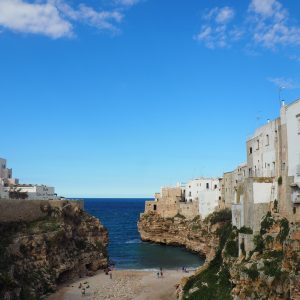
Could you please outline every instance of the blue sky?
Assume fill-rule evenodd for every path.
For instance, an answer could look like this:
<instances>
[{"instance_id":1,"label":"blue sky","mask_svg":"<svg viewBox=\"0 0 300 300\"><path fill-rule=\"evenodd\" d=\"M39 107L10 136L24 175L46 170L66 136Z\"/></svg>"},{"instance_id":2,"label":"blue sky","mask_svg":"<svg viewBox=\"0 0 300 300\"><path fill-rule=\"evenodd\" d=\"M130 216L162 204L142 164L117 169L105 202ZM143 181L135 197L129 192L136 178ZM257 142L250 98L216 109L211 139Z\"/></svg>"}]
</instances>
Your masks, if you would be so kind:
<instances>
[{"instance_id":1,"label":"blue sky","mask_svg":"<svg viewBox=\"0 0 300 300\"><path fill-rule=\"evenodd\" d=\"M58 193L67 196L119 197L150 196L162 186L186 181L197 176L220 176L245 160L245 141L255 128L279 115L278 87L285 86L281 96L288 102L300 98L300 5L298 0L197 1L119 0L51 0L0 0L0 73L1 91L0 97L1 123L0 156L8 159L8 163L22 182L54 185Z\"/></svg>"}]
</instances>

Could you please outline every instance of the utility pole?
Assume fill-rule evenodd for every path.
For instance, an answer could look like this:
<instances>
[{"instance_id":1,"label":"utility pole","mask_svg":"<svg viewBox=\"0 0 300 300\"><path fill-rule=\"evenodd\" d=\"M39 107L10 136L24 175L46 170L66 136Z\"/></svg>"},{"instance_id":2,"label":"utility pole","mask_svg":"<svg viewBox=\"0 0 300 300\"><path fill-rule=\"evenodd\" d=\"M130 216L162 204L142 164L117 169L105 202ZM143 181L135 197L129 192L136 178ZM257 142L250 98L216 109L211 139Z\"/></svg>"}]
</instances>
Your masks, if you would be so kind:
<instances>
[{"instance_id":1,"label":"utility pole","mask_svg":"<svg viewBox=\"0 0 300 300\"><path fill-rule=\"evenodd\" d=\"M281 108L281 99L282 101L281 97L281 93L284 88L285 90L285 87L284 86L280 86L279 89L279 104Z\"/></svg>"}]
</instances>

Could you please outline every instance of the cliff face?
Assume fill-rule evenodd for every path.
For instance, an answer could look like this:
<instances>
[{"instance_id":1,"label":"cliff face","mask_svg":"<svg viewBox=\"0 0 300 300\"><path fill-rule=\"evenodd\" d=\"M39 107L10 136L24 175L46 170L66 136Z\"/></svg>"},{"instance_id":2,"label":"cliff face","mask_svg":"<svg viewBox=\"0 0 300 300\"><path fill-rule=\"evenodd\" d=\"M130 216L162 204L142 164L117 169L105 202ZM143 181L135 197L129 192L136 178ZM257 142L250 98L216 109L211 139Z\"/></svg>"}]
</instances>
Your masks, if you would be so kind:
<instances>
[{"instance_id":1,"label":"cliff face","mask_svg":"<svg viewBox=\"0 0 300 300\"><path fill-rule=\"evenodd\" d=\"M243 246L238 244L238 237L239 231L235 228L231 228L231 224L220 236L220 242L214 258L207 266L191 277L183 284L183 299L205 299L226 300L232 299L236 300L261 299L269 300L290 299L300 299L300 224L289 224L288 220L280 217L279 215L269 213L262 219L260 232L254 236L254 250L247 254L243 252ZM242 253L239 257L239 251L239 246ZM243 232L245 235L245 227Z\"/></svg>"},{"instance_id":2,"label":"cliff face","mask_svg":"<svg viewBox=\"0 0 300 300\"><path fill-rule=\"evenodd\" d=\"M241 257L234 262L230 270L232 281L235 286L232 291L232 295L234 299L300 299L300 225L290 225L287 220L268 214L263 220L260 234L256 235L254 239L255 243L255 250L246 257Z\"/></svg>"},{"instance_id":3,"label":"cliff face","mask_svg":"<svg viewBox=\"0 0 300 300\"><path fill-rule=\"evenodd\" d=\"M4 223L0 224L0 299L38 299L43 295L54 291L58 284L77 276L88 275L92 275L96 270L106 267L108 261L106 248L108 244L108 233L99 220L89 215L79 208L68 205L62 208L53 208L48 204L41 208L47 216L31 222Z\"/></svg>"},{"instance_id":4,"label":"cliff face","mask_svg":"<svg viewBox=\"0 0 300 300\"><path fill-rule=\"evenodd\" d=\"M141 217L138 223L138 229L142 240L169 245L182 246L186 247L189 250L197 253L203 257L205 257L207 262L214 258L217 247L219 243L219 238L217 232L222 223L215 222L208 219L202 222L199 217L192 220L186 220L184 217L180 216L172 218L163 218L154 213L149 213L141 216Z\"/></svg>"}]
</instances>

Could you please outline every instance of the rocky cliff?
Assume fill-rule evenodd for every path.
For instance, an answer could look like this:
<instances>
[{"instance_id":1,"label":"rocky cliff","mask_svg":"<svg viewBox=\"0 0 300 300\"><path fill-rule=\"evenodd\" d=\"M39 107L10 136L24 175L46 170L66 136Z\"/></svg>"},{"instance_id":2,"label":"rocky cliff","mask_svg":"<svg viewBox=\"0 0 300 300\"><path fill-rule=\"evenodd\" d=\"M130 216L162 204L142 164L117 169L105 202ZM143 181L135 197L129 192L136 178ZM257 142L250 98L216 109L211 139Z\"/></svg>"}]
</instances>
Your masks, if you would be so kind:
<instances>
[{"instance_id":1,"label":"rocky cliff","mask_svg":"<svg viewBox=\"0 0 300 300\"><path fill-rule=\"evenodd\" d=\"M0 299L37 299L46 294L55 291L57 285L78 276L91 275L98 269L106 267L108 261L106 248L108 243L108 233L99 220L91 216L79 208L71 205L66 202L66 205L60 208L47 204L39 208L47 215L35 221L27 222L12 222L0 224Z\"/></svg>"},{"instance_id":2,"label":"rocky cliff","mask_svg":"<svg viewBox=\"0 0 300 300\"><path fill-rule=\"evenodd\" d=\"M143 214L138 223L138 229L142 240L169 245L182 246L191 251L196 253L205 258L207 262L214 258L216 249L219 243L218 231L223 224L224 218L228 218L229 213L227 211L227 215L221 216L221 219L216 219L215 214L203 221L198 217L197 217L192 220L186 220L183 216L179 215L173 218L161 218L158 214L154 213Z\"/></svg>"},{"instance_id":3,"label":"rocky cliff","mask_svg":"<svg viewBox=\"0 0 300 300\"><path fill-rule=\"evenodd\" d=\"M214 259L204 268L195 275L188 279L184 284L182 298L185 299L210 299L221 300L232 299L236 300L257 299L273 300L286 299L300 299L300 224L289 224L288 220L280 217L279 215L269 213L262 219L260 232L254 235L254 250L246 254L243 248L243 244L238 245L238 237L239 231L235 228L228 227L223 233ZM244 235L246 231L252 231L245 228L240 230ZM239 256L239 246L241 251Z\"/></svg>"},{"instance_id":4,"label":"rocky cliff","mask_svg":"<svg viewBox=\"0 0 300 300\"><path fill-rule=\"evenodd\" d=\"M287 219L281 218L278 214L269 212L262 220L260 232L253 235L250 228L237 229L232 227L229 214L223 211L213 214L203 221L196 218L190 222L181 216L165 219L160 217L156 214L147 214L142 216L138 224L142 240L172 245L180 245L207 258L205 265L198 270L194 276L183 279L178 290L179 299L207 299L224 300L269 299L273 300L286 299L300 299L300 224L290 224ZM248 234L253 237L254 245L253 251L245 253L243 242L239 246L239 233Z\"/></svg>"},{"instance_id":5,"label":"rocky cliff","mask_svg":"<svg viewBox=\"0 0 300 300\"><path fill-rule=\"evenodd\" d=\"M268 299L272 300L279 299L300 299L300 226L297 224L289 224L288 220L275 215L268 213L262 221L260 233L254 236L255 249L249 255L240 257L234 261L230 269L230 273L234 287L232 291L233 299Z\"/></svg>"}]
</instances>

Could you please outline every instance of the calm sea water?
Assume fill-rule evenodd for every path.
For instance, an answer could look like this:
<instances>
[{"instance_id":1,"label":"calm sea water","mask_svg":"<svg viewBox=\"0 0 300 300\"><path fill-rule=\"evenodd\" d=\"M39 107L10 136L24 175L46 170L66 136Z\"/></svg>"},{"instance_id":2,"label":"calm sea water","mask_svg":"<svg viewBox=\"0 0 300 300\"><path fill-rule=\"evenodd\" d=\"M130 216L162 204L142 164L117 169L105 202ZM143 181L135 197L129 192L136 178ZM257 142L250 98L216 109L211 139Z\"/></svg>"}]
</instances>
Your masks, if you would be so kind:
<instances>
[{"instance_id":1,"label":"calm sea water","mask_svg":"<svg viewBox=\"0 0 300 300\"><path fill-rule=\"evenodd\" d=\"M140 213L144 211L145 199L84 199L85 210L94 216L100 219L109 232L109 254L110 258L115 264L117 269L153 269L161 267L171 269L181 268L183 266L190 268L198 267L204 262L196 255L188 252L183 248L159 245L154 244L141 241L137 228L137 223Z\"/></svg>"}]
</instances>

